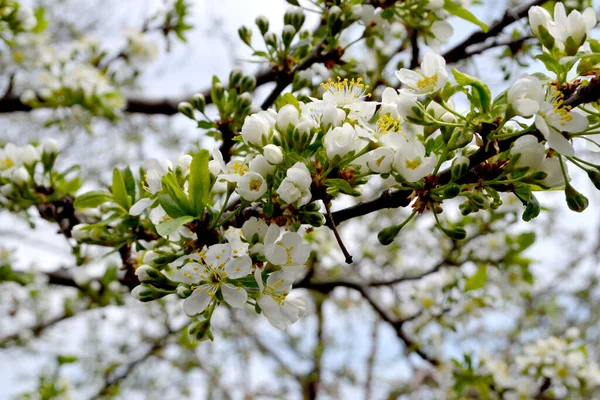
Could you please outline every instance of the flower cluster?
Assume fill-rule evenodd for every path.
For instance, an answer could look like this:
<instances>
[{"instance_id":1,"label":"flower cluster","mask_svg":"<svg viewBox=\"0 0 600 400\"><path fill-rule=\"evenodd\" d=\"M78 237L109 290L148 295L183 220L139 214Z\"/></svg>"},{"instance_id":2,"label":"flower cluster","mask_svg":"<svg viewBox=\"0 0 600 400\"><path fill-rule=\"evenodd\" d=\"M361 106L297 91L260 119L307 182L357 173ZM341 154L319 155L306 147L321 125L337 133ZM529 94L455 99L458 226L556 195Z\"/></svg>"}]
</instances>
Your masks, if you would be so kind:
<instances>
[{"instance_id":1,"label":"flower cluster","mask_svg":"<svg viewBox=\"0 0 600 400\"><path fill-rule=\"evenodd\" d=\"M13 35L17 36L19 33L32 31L37 26L38 22L33 9L21 2L10 0L0 2L0 31L4 36L8 31Z\"/></svg>"},{"instance_id":2,"label":"flower cluster","mask_svg":"<svg viewBox=\"0 0 600 400\"><path fill-rule=\"evenodd\" d=\"M596 363L588 357L586 347L579 338L580 334L578 329L574 327L568 329L563 338L554 336L525 345L521 352L515 359L515 368L511 368L507 363L484 356L483 358L485 369L491 374L496 385L506 393L505 398L513 399L528 398L534 397L540 393L542 382L547 381L546 387L542 391L549 393L564 393L574 397L576 393L586 399L585 394L593 392L600 384L600 369Z\"/></svg>"},{"instance_id":3,"label":"flower cluster","mask_svg":"<svg viewBox=\"0 0 600 400\"><path fill-rule=\"evenodd\" d=\"M125 104L123 96L114 85L111 79L91 64L82 63L67 69L57 66L41 74L39 86L35 88L37 94L31 89L25 91L21 96L22 101L34 107L48 107L52 108L69 107L80 107L94 115L102 115L109 119L115 119L118 112L124 108Z\"/></svg>"},{"instance_id":4,"label":"flower cluster","mask_svg":"<svg viewBox=\"0 0 600 400\"><path fill-rule=\"evenodd\" d=\"M215 77L210 95L219 118L208 117L206 98L200 93L179 104L179 111L213 136L221 137L228 146L215 150L181 155L175 164L165 160L148 160L143 164L141 182L136 182L130 170L114 170L111 193L94 192L78 197L76 204L84 208L102 205L109 211L103 220L74 228L74 236L86 243L122 245L136 241L146 253L143 265L135 270L141 284L133 294L144 302L175 293L184 299L184 309L195 321L188 332L198 339L211 338L210 319L217 305L224 303L238 309L250 304L282 330L303 314L304 303L287 297L296 279L302 279L310 250L300 234L304 226L337 228L332 203L340 194L359 196L369 181L383 181L392 204L413 208L405 220L379 231L378 240L388 245L414 216L430 212L437 227L455 241L467 238L466 226L442 218L447 199L462 198L459 210L464 215L498 207L504 202L500 192L513 192L524 205L523 220L534 219L542 210L533 191L564 187L569 208L582 212L588 201L569 184L568 164L583 168L594 182L600 181L600 167L576 157L574 143L596 133L599 113L572 99L588 85L598 85L592 79L565 80L578 59L557 60L565 55L544 53L541 58L557 76L555 80L541 75L524 75L506 92L493 99L485 82L454 69L450 75L443 57L432 51L425 53L418 70L402 68L395 73L400 89L385 87L378 102L373 99L368 83L352 73L329 79L308 96L281 95L273 107L252 114L249 94L256 82L234 69L227 88ZM487 265L480 265L472 275L445 277L442 281L422 285L410 296L427 317L437 317L446 302L457 305L467 313L494 299L477 297L487 278ZM302 11L287 11L281 39L268 30L268 23L260 17L256 22L271 56L300 57L302 45L291 50L290 44L305 20ZM360 20L370 29L388 24L384 13L365 6L327 11L344 23ZM526 283L531 281L527 263L506 266L506 273ZM508 245L501 252L521 251L531 244L528 236L519 236L519 242ZM471 106L465 111L454 107L456 93L466 94ZM107 86L100 83L80 89L83 93L108 92ZM239 35L250 47L252 31L242 28ZM352 260L339 235L335 235L348 263ZM548 30L561 21L559 6L554 21L547 22ZM443 5L431 2L431 11L438 12ZM475 291L474 296L461 296L461 292ZM72 87L79 87L75 76ZM482 263L494 261L488 256Z\"/></svg>"},{"instance_id":5,"label":"flower cluster","mask_svg":"<svg viewBox=\"0 0 600 400\"><path fill-rule=\"evenodd\" d=\"M203 247L199 252L177 256L177 252L167 252L163 249L157 248L147 252L144 257L144 264L136 268L136 274L142 284L134 289L133 296L143 301L153 300L158 296L164 295L158 287L166 281L176 286L176 291L179 296L185 299L183 303L184 310L190 317L199 318L190 329L192 333L197 326L203 327L193 335L198 339L210 338L210 319L216 306L222 301L234 308L242 308L249 304L262 312L275 327L282 329L295 322L305 313L305 302L300 298L288 297L294 280L303 274L310 250L298 233L283 230L275 224L268 225L264 220L253 217L244 223L241 229L230 228L225 234L226 242ZM165 259L175 258L172 262L165 263Z\"/></svg>"},{"instance_id":6,"label":"flower cluster","mask_svg":"<svg viewBox=\"0 0 600 400\"><path fill-rule=\"evenodd\" d=\"M19 146L9 143L0 149L0 208L15 210L27 210L30 206L40 204L67 194L73 194L79 187L78 178L69 178L54 169L54 164L59 153L58 145L55 140L49 138L36 146L31 145Z\"/></svg>"}]
</instances>

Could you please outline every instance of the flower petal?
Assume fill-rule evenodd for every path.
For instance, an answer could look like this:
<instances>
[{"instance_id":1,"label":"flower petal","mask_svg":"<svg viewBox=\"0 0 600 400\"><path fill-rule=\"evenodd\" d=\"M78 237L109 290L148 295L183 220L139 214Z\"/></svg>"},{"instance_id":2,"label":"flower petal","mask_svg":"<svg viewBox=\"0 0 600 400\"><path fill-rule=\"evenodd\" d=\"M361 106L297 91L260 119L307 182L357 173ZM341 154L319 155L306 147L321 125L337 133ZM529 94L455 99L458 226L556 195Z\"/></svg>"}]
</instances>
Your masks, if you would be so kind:
<instances>
[{"instance_id":1,"label":"flower petal","mask_svg":"<svg viewBox=\"0 0 600 400\"><path fill-rule=\"evenodd\" d=\"M154 202L154 200L149 198L143 198L139 200L129 209L129 214L133 216L138 216Z\"/></svg>"},{"instance_id":2,"label":"flower petal","mask_svg":"<svg viewBox=\"0 0 600 400\"><path fill-rule=\"evenodd\" d=\"M184 300L183 304L184 312L189 316L196 316L202 313L207 307L212 297L207 293L207 289L203 286L196 289L188 298Z\"/></svg>"},{"instance_id":3,"label":"flower petal","mask_svg":"<svg viewBox=\"0 0 600 400\"><path fill-rule=\"evenodd\" d=\"M230 284L221 284L221 290L224 301L232 307L237 308L243 308L248 298L247 291L239 287L236 287Z\"/></svg>"},{"instance_id":4,"label":"flower petal","mask_svg":"<svg viewBox=\"0 0 600 400\"><path fill-rule=\"evenodd\" d=\"M571 143L559 132L553 129L552 129L547 139L549 146L555 149L556 151L565 156L571 157L575 155L574 149Z\"/></svg>"},{"instance_id":5,"label":"flower petal","mask_svg":"<svg viewBox=\"0 0 600 400\"><path fill-rule=\"evenodd\" d=\"M252 268L252 260L248 255L244 255L244 256L233 258L224 268L228 278L235 279L241 278L247 276L250 272Z\"/></svg>"}]
</instances>

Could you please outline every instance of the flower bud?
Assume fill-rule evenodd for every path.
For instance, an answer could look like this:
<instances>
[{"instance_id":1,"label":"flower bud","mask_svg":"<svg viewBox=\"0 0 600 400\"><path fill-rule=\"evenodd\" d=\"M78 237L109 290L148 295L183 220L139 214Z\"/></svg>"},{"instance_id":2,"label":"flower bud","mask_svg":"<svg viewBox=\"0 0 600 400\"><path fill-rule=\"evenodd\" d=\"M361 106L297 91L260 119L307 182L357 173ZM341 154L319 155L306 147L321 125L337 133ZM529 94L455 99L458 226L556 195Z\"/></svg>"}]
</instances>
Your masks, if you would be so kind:
<instances>
[{"instance_id":1,"label":"flower bud","mask_svg":"<svg viewBox=\"0 0 600 400\"><path fill-rule=\"evenodd\" d=\"M475 211L477 211L469 200L466 200L466 201L460 204L459 206L459 210L460 210L462 215L465 216Z\"/></svg>"},{"instance_id":2,"label":"flower bud","mask_svg":"<svg viewBox=\"0 0 600 400\"><path fill-rule=\"evenodd\" d=\"M220 103L223 99L225 90L223 84L220 82L214 82L212 88L211 92L212 98L214 103Z\"/></svg>"},{"instance_id":3,"label":"flower bud","mask_svg":"<svg viewBox=\"0 0 600 400\"><path fill-rule=\"evenodd\" d=\"M299 31L299 39L302 40L308 40L312 37L312 33L310 30L306 29L303 29Z\"/></svg>"},{"instance_id":4,"label":"flower bud","mask_svg":"<svg viewBox=\"0 0 600 400\"><path fill-rule=\"evenodd\" d=\"M134 288L131 293L134 298L142 302L146 302L159 299L167 295L173 293L170 291L159 289L150 284L142 283Z\"/></svg>"},{"instance_id":5,"label":"flower bud","mask_svg":"<svg viewBox=\"0 0 600 400\"><path fill-rule=\"evenodd\" d=\"M262 145L263 141L269 134L271 129L268 122L258 114L253 114L246 117L242 126L241 133L243 140L247 143L252 144L258 146Z\"/></svg>"},{"instance_id":6,"label":"flower bud","mask_svg":"<svg viewBox=\"0 0 600 400\"><path fill-rule=\"evenodd\" d=\"M198 111L203 112L205 109L206 105L206 101L205 97L202 93L198 93L193 96L192 97L190 101L193 107L197 109Z\"/></svg>"},{"instance_id":7,"label":"flower bud","mask_svg":"<svg viewBox=\"0 0 600 400\"><path fill-rule=\"evenodd\" d=\"M332 6L329 10L328 12L327 19L327 24L330 28L331 27L340 19L341 11L340 7L336 6Z\"/></svg>"},{"instance_id":8,"label":"flower bud","mask_svg":"<svg viewBox=\"0 0 600 400\"><path fill-rule=\"evenodd\" d=\"M178 105L178 111L187 117L193 120L196 120L194 114L194 109L192 106L189 102L180 102Z\"/></svg>"},{"instance_id":9,"label":"flower bud","mask_svg":"<svg viewBox=\"0 0 600 400\"><path fill-rule=\"evenodd\" d=\"M264 33L264 38L266 45L275 48L277 45L277 37L274 33L269 31L265 35Z\"/></svg>"},{"instance_id":10,"label":"flower bud","mask_svg":"<svg viewBox=\"0 0 600 400\"><path fill-rule=\"evenodd\" d=\"M457 157L452 161L451 174L452 180L456 180L463 176L469 169L470 161L467 157L461 155Z\"/></svg>"},{"instance_id":11,"label":"flower bud","mask_svg":"<svg viewBox=\"0 0 600 400\"><path fill-rule=\"evenodd\" d=\"M233 88L237 86L240 83L243 76L241 69L237 67L231 70L229 77L229 88Z\"/></svg>"},{"instance_id":12,"label":"flower bud","mask_svg":"<svg viewBox=\"0 0 600 400\"><path fill-rule=\"evenodd\" d=\"M457 196L460 193L461 189L459 185L453 184L449 184L444 190L444 197L447 199L453 198Z\"/></svg>"},{"instance_id":13,"label":"flower bud","mask_svg":"<svg viewBox=\"0 0 600 400\"><path fill-rule=\"evenodd\" d=\"M263 149L263 154L267 161L271 164L276 165L280 164L283 160L283 153L281 148L273 144L268 144L270 145L266 145Z\"/></svg>"},{"instance_id":14,"label":"flower bud","mask_svg":"<svg viewBox=\"0 0 600 400\"><path fill-rule=\"evenodd\" d=\"M71 236L78 241L81 241L89 238L89 232L90 231L82 229L88 225L84 224L76 224L71 230Z\"/></svg>"},{"instance_id":15,"label":"flower bud","mask_svg":"<svg viewBox=\"0 0 600 400\"><path fill-rule=\"evenodd\" d=\"M588 206L589 202L587 198L576 190L568 183L565 188L565 194L568 207L573 211L577 212L581 212L585 210Z\"/></svg>"},{"instance_id":16,"label":"flower bud","mask_svg":"<svg viewBox=\"0 0 600 400\"><path fill-rule=\"evenodd\" d=\"M40 155L38 151L35 147L30 144L27 145L21 148L21 153L20 157L23 164L30 166L34 164L38 161L40 160Z\"/></svg>"},{"instance_id":17,"label":"flower bud","mask_svg":"<svg viewBox=\"0 0 600 400\"><path fill-rule=\"evenodd\" d=\"M600 172L599 172L595 170L588 170L586 171L588 175L588 176L595 187L599 190L600 190Z\"/></svg>"},{"instance_id":18,"label":"flower bud","mask_svg":"<svg viewBox=\"0 0 600 400\"><path fill-rule=\"evenodd\" d=\"M383 245L387 245L391 244L399 233L403 226L401 225L395 225L384 229L379 232L377 237L378 237L379 242Z\"/></svg>"},{"instance_id":19,"label":"flower bud","mask_svg":"<svg viewBox=\"0 0 600 400\"><path fill-rule=\"evenodd\" d=\"M238 30L238 34L240 38L246 45L251 46L251 42L252 32L249 28L245 26L241 26Z\"/></svg>"},{"instance_id":20,"label":"flower bud","mask_svg":"<svg viewBox=\"0 0 600 400\"><path fill-rule=\"evenodd\" d=\"M14 188L12 184L9 183L1 186L0 187L0 195L7 197L13 192Z\"/></svg>"},{"instance_id":21,"label":"flower bud","mask_svg":"<svg viewBox=\"0 0 600 400\"><path fill-rule=\"evenodd\" d=\"M188 328L188 334L190 341L202 341L209 340L213 341L214 337L210 329L211 325L209 320L204 320L204 319L197 322L191 324Z\"/></svg>"},{"instance_id":22,"label":"flower bud","mask_svg":"<svg viewBox=\"0 0 600 400\"><path fill-rule=\"evenodd\" d=\"M151 250L145 253L143 257L143 263L146 264L152 264L154 261L155 260L161 256L157 253Z\"/></svg>"},{"instance_id":23,"label":"flower bud","mask_svg":"<svg viewBox=\"0 0 600 400\"><path fill-rule=\"evenodd\" d=\"M306 213L302 213L302 218L304 222L314 227L318 227L323 226L326 222L325 218L323 214L319 212L308 212Z\"/></svg>"},{"instance_id":24,"label":"flower bud","mask_svg":"<svg viewBox=\"0 0 600 400\"><path fill-rule=\"evenodd\" d=\"M252 101L252 96L247 92L245 92L238 96L238 103L237 105L239 110L249 109L251 105Z\"/></svg>"},{"instance_id":25,"label":"flower bud","mask_svg":"<svg viewBox=\"0 0 600 400\"><path fill-rule=\"evenodd\" d=\"M29 180L30 176L25 167L21 166L12 171L11 178L11 180L15 183L19 185L26 183Z\"/></svg>"},{"instance_id":26,"label":"flower bud","mask_svg":"<svg viewBox=\"0 0 600 400\"><path fill-rule=\"evenodd\" d=\"M142 265L137 267L135 271L135 275L137 276L139 281L143 283L148 283L161 282L165 280L165 278L159 271L152 267L148 265Z\"/></svg>"},{"instance_id":27,"label":"flower bud","mask_svg":"<svg viewBox=\"0 0 600 400\"><path fill-rule=\"evenodd\" d=\"M289 125L291 124L295 126L298 122L299 116L299 111L295 106L291 104L287 104L281 108L278 112L277 117L277 124L279 128L282 133L287 130Z\"/></svg>"},{"instance_id":28,"label":"flower bud","mask_svg":"<svg viewBox=\"0 0 600 400\"><path fill-rule=\"evenodd\" d=\"M465 239L467 234L465 229L461 227L457 227L453 228L447 228L442 231L449 237L455 240L461 240Z\"/></svg>"},{"instance_id":29,"label":"flower bud","mask_svg":"<svg viewBox=\"0 0 600 400\"><path fill-rule=\"evenodd\" d=\"M291 25L286 25L283 27L282 34L282 39L284 46L284 47L288 48L292 41L296 33L296 29Z\"/></svg>"},{"instance_id":30,"label":"flower bud","mask_svg":"<svg viewBox=\"0 0 600 400\"><path fill-rule=\"evenodd\" d=\"M244 76L241 81L240 86L240 92L242 93L252 91L256 86L256 79L252 76Z\"/></svg>"},{"instance_id":31,"label":"flower bud","mask_svg":"<svg viewBox=\"0 0 600 400\"><path fill-rule=\"evenodd\" d=\"M52 154L56 154L59 152L59 148L57 143L55 139L49 138L47 138L42 141L42 148L44 153Z\"/></svg>"},{"instance_id":32,"label":"flower bud","mask_svg":"<svg viewBox=\"0 0 600 400\"><path fill-rule=\"evenodd\" d=\"M264 16L261 15L256 18L255 22L259 29L259 30L264 37L265 34L269 28L269 23L268 19Z\"/></svg>"},{"instance_id":33,"label":"flower bud","mask_svg":"<svg viewBox=\"0 0 600 400\"><path fill-rule=\"evenodd\" d=\"M190 296L192 292L191 288L188 285L184 284L179 284L176 290L176 294L181 298L184 299Z\"/></svg>"},{"instance_id":34,"label":"flower bud","mask_svg":"<svg viewBox=\"0 0 600 400\"><path fill-rule=\"evenodd\" d=\"M473 192L465 194L467 197L474 206L478 209L486 209L489 207L490 203L489 199L486 196L479 192Z\"/></svg>"}]
</instances>

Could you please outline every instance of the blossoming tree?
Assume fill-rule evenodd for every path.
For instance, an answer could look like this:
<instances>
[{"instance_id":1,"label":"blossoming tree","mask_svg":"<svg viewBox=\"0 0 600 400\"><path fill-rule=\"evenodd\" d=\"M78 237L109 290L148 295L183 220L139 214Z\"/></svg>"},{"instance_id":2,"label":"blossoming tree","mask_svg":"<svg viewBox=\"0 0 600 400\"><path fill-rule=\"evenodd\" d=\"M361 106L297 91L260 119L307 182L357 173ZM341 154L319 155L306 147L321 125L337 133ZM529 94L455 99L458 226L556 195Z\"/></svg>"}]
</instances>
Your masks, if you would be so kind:
<instances>
[{"instance_id":1,"label":"blossoming tree","mask_svg":"<svg viewBox=\"0 0 600 400\"><path fill-rule=\"evenodd\" d=\"M70 245L69 268L29 272L4 247L0 275L4 298L18 299L20 306L6 306L5 321L22 321L4 330L1 347L48 342L53 357L24 398L126 398L136 392L176 399L206 391L206 398L367 398L590 399L600 395L597 270L571 274L596 254L576 245L571 258L555 268L552 281L537 271L527 252L535 241L535 231L560 224L549 217L564 208L580 214L590 203L574 186L589 183L600 189L600 166L594 163L594 152L600 151L600 42L592 37L598 19L588 2L535 1L508 7L499 19L481 22L467 1L449 0L288 0L282 29L272 30L267 17L257 16L254 27L239 27L239 38L264 69L253 75L241 67L213 80L209 89L179 100L156 101L127 95L145 68L160 54L158 43L182 42L193 28L192 3L177 0L151 14L137 30L126 30L119 49L88 37L60 42L60 20L50 9L11 0L0 0L0 47L5 93L0 100L1 113L36 113L46 125L31 142L4 143L0 151L0 209L36 224L47 220ZM107 123L119 133L134 114L180 115L198 140L180 143L178 158L128 158L129 166L100 162L101 173L95 178L58 146L65 131L82 128L87 136ZM95 346L96 360L79 346L64 351L41 333L56 331L70 341L95 320L88 315L104 315L113 343ZM465 61L494 53L502 67L475 74ZM539 204L550 190L565 196L555 211ZM490 75L504 73L506 85L498 92L488 84ZM68 380L70 367L91 378L83 382ZM477 29L466 38L454 39L453 32L466 29ZM201 371L203 385L196 385L188 372ZM141 124L153 124L150 115Z\"/></svg>"}]
</instances>

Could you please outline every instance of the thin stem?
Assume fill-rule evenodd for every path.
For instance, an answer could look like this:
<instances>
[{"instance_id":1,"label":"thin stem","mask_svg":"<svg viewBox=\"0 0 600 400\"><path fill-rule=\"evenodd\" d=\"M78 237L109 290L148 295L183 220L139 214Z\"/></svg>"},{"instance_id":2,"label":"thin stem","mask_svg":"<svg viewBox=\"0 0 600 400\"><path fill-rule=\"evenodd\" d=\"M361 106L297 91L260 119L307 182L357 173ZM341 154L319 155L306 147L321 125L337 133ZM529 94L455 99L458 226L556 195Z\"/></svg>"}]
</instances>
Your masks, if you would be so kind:
<instances>
[{"instance_id":1,"label":"thin stem","mask_svg":"<svg viewBox=\"0 0 600 400\"><path fill-rule=\"evenodd\" d=\"M230 220L242 210L243 206L242 204L241 204L237 206L235 210L231 212L228 216L218 223L216 223L218 224L210 229L213 229L218 228L226 223Z\"/></svg>"},{"instance_id":2,"label":"thin stem","mask_svg":"<svg viewBox=\"0 0 600 400\"><path fill-rule=\"evenodd\" d=\"M346 248L344 244L338 231L331 212L330 206L328 201L324 200L323 199L323 203L325 207L329 221L330 228L333 232L337 242L345 258L345 261L348 265L353 263L352 257Z\"/></svg>"},{"instance_id":3,"label":"thin stem","mask_svg":"<svg viewBox=\"0 0 600 400\"><path fill-rule=\"evenodd\" d=\"M445 101L441 100L439 104L446 110L458 118L463 120L468 123L472 123L469 121L468 121L466 117L459 113L458 113L450 107L448 105Z\"/></svg>"},{"instance_id":4,"label":"thin stem","mask_svg":"<svg viewBox=\"0 0 600 400\"><path fill-rule=\"evenodd\" d=\"M569 181L565 167L563 160L561 155L558 155L559 163L560 161L561 170L565 183L565 185L569 185Z\"/></svg>"},{"instance_id":5,"label":"thin stem","mask_svg":"<svg viewBox=\"0 0 600 400\"><path fill-rule=\"evenodd\" d=\"M448 152L448 147L447 142L442 153L442 154L439 159L435 168L432 174L433 175L437 175L438 172L441 166L445 160L447 156Z\"/></svg>"}]
</instances>

